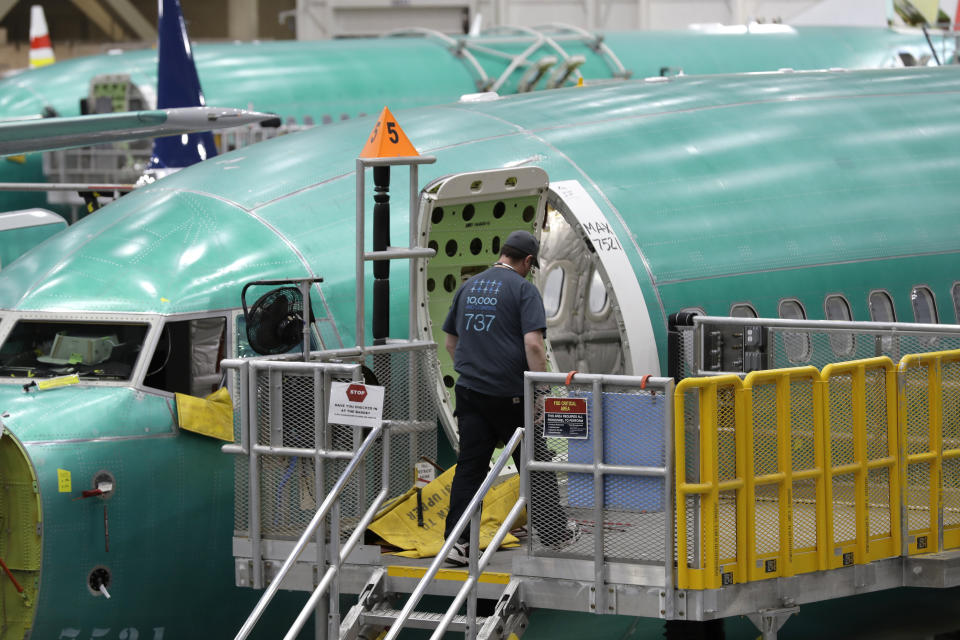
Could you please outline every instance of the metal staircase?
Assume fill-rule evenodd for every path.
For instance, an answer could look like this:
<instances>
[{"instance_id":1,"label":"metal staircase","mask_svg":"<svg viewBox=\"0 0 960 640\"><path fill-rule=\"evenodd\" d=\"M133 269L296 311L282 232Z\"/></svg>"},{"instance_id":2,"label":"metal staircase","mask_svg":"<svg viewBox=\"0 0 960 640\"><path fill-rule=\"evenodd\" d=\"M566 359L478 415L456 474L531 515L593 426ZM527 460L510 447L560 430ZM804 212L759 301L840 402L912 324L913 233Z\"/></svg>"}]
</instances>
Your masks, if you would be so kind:
<instances>
[{"instance_id":1,"label":"metal staircase","mask_svg":"<svg viewBox=\"0 0 960 640\"><path fill-rule=\"evenodd\" d=\"M480 577L508 533L513 523L527 506L522 492L492 539L483 555L479 556L480 511L483 499L494 484L513 452L523 440L524 430L518 429L474 496L443 546L401 610L394 608L386 590L383 570L376 571L341 626L340 638L357 638L361 628L368 626L390 628L383 640L394 640L404 628L433 629L432 640L438 640L449 630L462 632L469 640L506 638L511 634L519 637L526 626L528 612L519 600L520 579L511 580L499 597L493 615L481 618L477 614L477 587ZM447 555L469 524L470 528L469 563L466 578L444 614L420 612L414 609L439 571ZM466 602L466 615L456 614Z\"/></svg>"}]
</instances>

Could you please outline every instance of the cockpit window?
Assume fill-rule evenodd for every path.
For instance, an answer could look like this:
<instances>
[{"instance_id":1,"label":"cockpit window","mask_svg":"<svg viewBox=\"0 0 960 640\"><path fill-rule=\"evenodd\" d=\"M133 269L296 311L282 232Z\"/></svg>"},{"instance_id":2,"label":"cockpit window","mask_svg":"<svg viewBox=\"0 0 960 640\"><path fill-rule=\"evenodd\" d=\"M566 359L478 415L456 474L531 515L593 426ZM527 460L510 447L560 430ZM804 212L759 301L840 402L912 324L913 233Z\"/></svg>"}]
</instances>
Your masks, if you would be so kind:
<instances>
[{"instance_id":1,"label":"cockpit window","mask_svg":"<svg viewBox=\"0 0 960 640\"><path fill-rule=\"evenodd\" d=\"M148 324L134 324L19 320L0 348L0 377L44 378L77 374L83 379L106 380L126 380L130 378L148 328Z\"/></svg>"}]
</instances>

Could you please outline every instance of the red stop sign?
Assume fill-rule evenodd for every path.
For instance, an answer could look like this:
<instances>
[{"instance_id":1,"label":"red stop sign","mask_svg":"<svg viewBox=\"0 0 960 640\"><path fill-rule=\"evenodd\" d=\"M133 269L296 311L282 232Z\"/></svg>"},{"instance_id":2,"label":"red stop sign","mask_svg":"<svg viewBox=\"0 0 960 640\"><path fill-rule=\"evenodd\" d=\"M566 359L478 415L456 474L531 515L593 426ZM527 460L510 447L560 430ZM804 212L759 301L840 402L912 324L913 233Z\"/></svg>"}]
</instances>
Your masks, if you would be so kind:
<instances>
[{"instance_id":1,"label":"red stop sign","mask_svg":"<svg viewBox=\"0 0 960 640\"><path fill-rule=\"evenodd\" d=\"M346 393L348 400L355 402L362 403L367 395L367 391L364 385L358 384L350 384L347 389Z\"/></svg>"}]
</instances>

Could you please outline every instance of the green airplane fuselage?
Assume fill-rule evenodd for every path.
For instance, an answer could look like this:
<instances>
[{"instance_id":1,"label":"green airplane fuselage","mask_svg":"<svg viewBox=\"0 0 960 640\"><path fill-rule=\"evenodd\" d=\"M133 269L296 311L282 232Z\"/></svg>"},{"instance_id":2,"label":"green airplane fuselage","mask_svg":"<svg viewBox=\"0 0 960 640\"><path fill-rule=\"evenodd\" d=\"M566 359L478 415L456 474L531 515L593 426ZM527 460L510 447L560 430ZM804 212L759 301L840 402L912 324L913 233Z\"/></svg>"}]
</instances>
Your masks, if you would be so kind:
<instances>
[{"instance_id":1,"label":"green airplane fuselage","mask_svg":"<svg viewBox=\"0 0 960 640\"><path fill-rule=\"evenodd\" d=\"M130 374L25 394L28 377L0 366L0 415L9 432L24 444L18 478L26 482L34 468L42 511L42 564L12 570L33 588L35 637L89 637L91 630L136 628L142 639L161 627L166 637L231 635L250 609L249 595L231 586L232 462L213 442L176 429L172 391L184 381L157 372L191 357L175 339L180 328L201 318L224 318L223 356L248 353L237 325L240 290L248 281L323 276L312 298L324 349L370 341L354 331L355 160L371 132L370 119L317 128L206 161L123 197L33 250L0 273L0 359L10 355L10 338L20 323L148 324ZM626 300L622 274L605 283L626 328L638 327L646 342L630 343L626 374L665 372L667 315L688 307L726 316L735 304L750 304L762 316L776 316L781 299L798 299L810 318L823 318L826 295L845 295L855 319L869 319L868 298L872 291L888 291L900 320L912 320L911 291L923 285L935 296L941 322L958 322L954 309L960 266L957 226L960 68L884 71L787 73L680 78L543 92L482 103L458 103L397 112L398 122L421 154L436 156L437 163L421 167L421 186L448 174L524 166L540 166L550 179L552 202L576 209L588 201L600 211L616 243L594 249L620 251L629 266L636 299ZM450 226L434 225L442 253L428 268L463 275L496 260L495 239L511 228L541 228L517 206L502 213L486 202L469 222L450 214ZM392 336L407 336L406 264L391 269ZM396 171L391 191L393 243L407 238L407 178ZM109 602L87 589L88 574L99 565L110 568L114 583ZM111 496L73 500L103 470L116 478ZM435 289L425 300L439 328L447 294ZM57 470L71 471L74 490L61 493ZM578 203L564 196L561 183L584 195ZM19 598L3 583L5 602ZM83 629L82 636L63 636L63 629ZM450 255L446 239L461 239ZM646 314L629 313L642 301Z\"/></svg>"},{"instance_id":2,"label":"green airplane fuselage","mask_svg":"<svg viewBox=\"0 0 960 640\"><path fill-rule=\"evenodd\" d=\"M479 73L464 57L455 55L447 44L433 38L368 38L330 41L199 44L194 47L195 62L208 106L246 108L277 113L284 120L302 122L308 115L317 125L378 113L385 104L396 109L445 103L478 90ZM700 74L770 71L781 69L878 68L902 64L900 54L919 61L931 56L923 33L879 28L803 27L771 33L677 31L604 33L603 40L634 79L675 73ZM39 115L47 106L63 116L80 115L80 99L89 96L91 78L104 74L127 75L148 99L156 94L157 52L150 48L72 59L0 80L0 118ZM586 59L579 69L588 83L612 79L616 68L592 49L592 41L556 39L566 55ZM25 162L0 161L0 182L44 182L40 154L28 154ZM7 192L0 194L0 211L48 206L43 193ZM465 39L502 54L519 55L532 43L529 37L524 41L506 42L488 35ZM507 69L511 59L488 52L476 52L475 61L492 83ZM500 94L515 93L525 70L522 65L501 85ZM562 57L546 43L528 58L534 62L546 56ZM937 37L938 56L950 56L954 44ZM536 86L545 87L546 78Z\"/></svg>"}]
</instances>

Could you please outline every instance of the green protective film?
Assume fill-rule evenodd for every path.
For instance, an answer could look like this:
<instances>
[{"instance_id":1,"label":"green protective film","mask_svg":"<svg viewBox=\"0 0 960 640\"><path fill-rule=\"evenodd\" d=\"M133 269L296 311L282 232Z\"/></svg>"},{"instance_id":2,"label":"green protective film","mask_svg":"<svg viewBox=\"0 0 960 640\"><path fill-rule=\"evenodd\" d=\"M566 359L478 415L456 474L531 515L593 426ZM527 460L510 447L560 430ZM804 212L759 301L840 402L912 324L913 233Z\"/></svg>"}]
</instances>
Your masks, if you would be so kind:
<instances>
[{"instance_id":1,"label":"green protective film","mask_svg":"<svg viewBox=\"0 0 960 640\"><path fill-rule=\"evenodd\" d=\"M534 232L538 195L526 196L434 207L431 212L431 227L428 246L436 250L437 255L429 261L427 269L427 291L433 338L437 343L443 385L451 395L451 407L453 402L452 391L457 377L452 360L444 347L445 337L442 326L456 291L466 279L484 270L496 261L500 253L501 245L511 231L521 229Z\"/></svg>"},{"instance_id":2,"label":"green protective film","mask_svg":"<svg viewBox=\"0 0 960 640\"><path fill-rule=\"evenodd\" d=\"M27 455L19 442L4 428L0 442L0 476L5 489L0 494L0 556L10 573L0 570L0 596L2 603L0 614L0 625L6 638L22 638L28 635L33 624L39 587L42 551L41 504L35 473Z\"/></svg>"}]
</instances>

